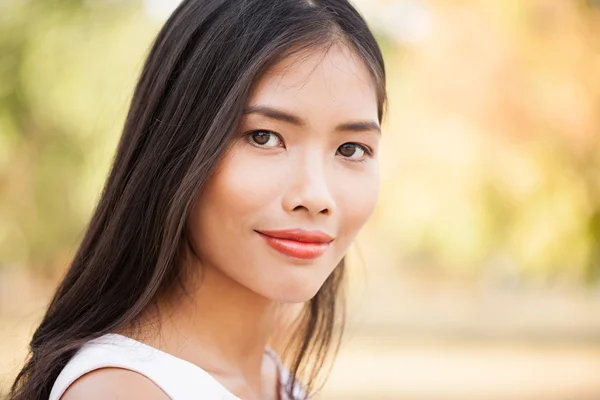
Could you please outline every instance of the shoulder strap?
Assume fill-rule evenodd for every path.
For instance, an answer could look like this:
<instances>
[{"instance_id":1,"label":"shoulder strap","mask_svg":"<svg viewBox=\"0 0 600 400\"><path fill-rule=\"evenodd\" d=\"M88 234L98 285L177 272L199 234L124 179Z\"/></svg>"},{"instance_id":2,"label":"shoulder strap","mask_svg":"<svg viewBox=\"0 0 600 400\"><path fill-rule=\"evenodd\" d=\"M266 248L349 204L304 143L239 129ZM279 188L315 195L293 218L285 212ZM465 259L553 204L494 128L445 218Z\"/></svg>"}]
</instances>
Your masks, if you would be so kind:
<instances>
[{"instance_id":1,"label":"shoulder strap","mask_svg":"<svg viewBox=\"0 0 600 400\"><path fill-rule=\"evenodd\" d=\"M78 351L63 369L53 385L49 400L59 400L64 393L72 383L85 374L101 368L114 367L126 369L137 372L150 380L162 390L173 400L181 400L196 399L200 397L218 400L240 400L230 392L204 370L193 364L130 338L115 334L109 334L89 342Z\"/></svg>"},{"instance_id":2,"label":"shoulder strap","mask_svg":"<svg viewBox=\"0 0 600 400\"><path fill-rule=\"evenodd\" d=\"M291 384L291 376L289 370L286 368L278 354L270 347L267 347L265 350L266 354L276 363L277 367L280 391L279 394L281 400L310 400L300 382L296 382L293 391L293 396L291 399L286 390Z\"/></svg>"}]
</instances>

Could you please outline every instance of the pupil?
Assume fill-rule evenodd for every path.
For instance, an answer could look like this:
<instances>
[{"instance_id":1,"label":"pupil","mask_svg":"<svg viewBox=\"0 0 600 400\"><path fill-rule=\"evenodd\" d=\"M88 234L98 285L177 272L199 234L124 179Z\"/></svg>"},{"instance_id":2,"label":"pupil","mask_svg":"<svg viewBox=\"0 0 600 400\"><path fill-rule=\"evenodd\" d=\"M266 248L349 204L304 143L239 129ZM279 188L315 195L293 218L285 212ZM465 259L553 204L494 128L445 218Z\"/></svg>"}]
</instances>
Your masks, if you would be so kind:
<instances>
[{"instance_id":1,"label":"pupil","mask_svg":"<svg viewBox=\"0 0 600 400\"><path fill-rule=\"evenodd\" d=\"M267 143L269 139L270 135L269 133L265 132L256 132L254 135L255 142L263 145Z\"/></svg>"},{"instance_id":2,"label":"pupil","mask_svg":"<svg viewBox=\"0 0 600 400\"><path fill-rule=\"evenodd\" d=\"M340 152L343 156L348 157L353 155L355 151L355 147L351 144L346 144L341 146Z\"/></svg>"}]
</instances>

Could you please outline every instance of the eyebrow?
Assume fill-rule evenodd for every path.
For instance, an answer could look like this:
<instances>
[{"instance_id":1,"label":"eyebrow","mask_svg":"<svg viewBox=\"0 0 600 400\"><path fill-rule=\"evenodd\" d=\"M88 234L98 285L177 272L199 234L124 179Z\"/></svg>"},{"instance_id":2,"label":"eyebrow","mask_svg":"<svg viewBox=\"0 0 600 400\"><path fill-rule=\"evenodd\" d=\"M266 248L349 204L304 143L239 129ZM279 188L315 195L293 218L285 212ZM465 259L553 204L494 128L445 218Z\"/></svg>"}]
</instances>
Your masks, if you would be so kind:
<instances>
[{"instance_id":1,"label":"eyebrow","mask_svg":"<svg viewBox=\"0 0 600 400\"><path fill-rule=\"evenodd\" d=\"M280 121L295 125L299 127L306 127L307 123L299 117L283 111L262 105L255 105L245 108L244 115L252 114L256 114ZM356 132L373 131L381 135L381 130L379 124L374 121L352 121L337 125L334 131L345 131Z\"/></svg>"}]
</instances>

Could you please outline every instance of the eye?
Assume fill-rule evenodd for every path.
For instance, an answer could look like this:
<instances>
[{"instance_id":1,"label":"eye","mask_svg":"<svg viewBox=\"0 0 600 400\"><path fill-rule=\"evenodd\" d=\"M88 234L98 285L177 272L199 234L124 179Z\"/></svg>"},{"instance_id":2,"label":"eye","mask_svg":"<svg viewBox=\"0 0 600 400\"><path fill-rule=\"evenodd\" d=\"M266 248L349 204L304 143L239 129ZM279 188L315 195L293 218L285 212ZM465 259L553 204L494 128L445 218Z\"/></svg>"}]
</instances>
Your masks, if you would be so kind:
<instances>
[{"instance_id":1,"label":"eye","mask_svg":"<svg viewBox=\"0 0 600 400\"><path fill-rule=\"evenodd\" d=\"M272 132L265 130L256 130L248 134L248 139L250 140L251 144L260 147L269 147L267 148L282 147L282 141L280 137L276 134Z\"/></svg>"},{"instance_id":2,"label":"eye","mask_svg":"<svg viewBox=\"0 0 600 400\"><path fill-rule=\"evenodd\" d=\"M371 151L364 146L357 143L346 143L338 147L337 153L348 159L352 161L364 161L365 155L371 155Z\"/></svg>"}]
</instances>

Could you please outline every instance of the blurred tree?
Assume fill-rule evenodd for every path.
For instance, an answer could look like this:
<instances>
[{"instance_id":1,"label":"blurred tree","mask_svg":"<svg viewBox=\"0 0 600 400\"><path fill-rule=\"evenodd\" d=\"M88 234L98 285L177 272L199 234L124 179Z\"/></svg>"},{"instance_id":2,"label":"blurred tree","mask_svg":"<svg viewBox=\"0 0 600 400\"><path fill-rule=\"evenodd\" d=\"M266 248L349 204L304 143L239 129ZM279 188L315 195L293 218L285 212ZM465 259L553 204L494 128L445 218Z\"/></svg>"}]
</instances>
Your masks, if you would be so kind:
<instances>
[{"instance_id":1,"label":"blurred tree","mask_svg":"<svg viewBox=\"0 0 600 400\"><path fill-rule=\"evenodd\" d=\"M4 222L0 228L0 239L1 267L16 264L34 265L47 260L64 241L73 237L73 216L65 199L69 192L78 172L77 166L82 156L82 148L75 143L76 138L45 118L44 111L37 108L32 97L28 71L29 57L32 48L41 35L59 19L70 18L81 11L81 2L59 0L51 3L41 0L23 2L10 2L4 5L0 17L0 138L1 145L0 172L0 219ZM54 54L48 54L43 58L35 61L39 64L47 63Z\"/></svg>"},{"instance_id":2,"label":"blurred tree","mask_svg":"<svg viewBox=\"0 0 600 400\"><path fill-rule=\"evenodd\" d=\"M518 273L521 278L598 282L599 263L600 151L600 74L600 28L599 11L582 0L562 2L505 0L448 2L433 0L431 6L434 23L431 36L404 58L401 73L390 74L391 110L389 130L382 153L390 152L387 159L382 158L384 183L378 213L383 242L400 254L428 254L442 270L478 275L489 265L503 263L508 274Z\"/></svg>"},{"instance_id":3,"label":"blurred tree","mask_svg":"<svg viewBox=\"0 0 600 400\"><path fill-rule=\"evenodd\" d=\"M98 2L75 0L30 0L3 4L0 16L0 192L0 269L11 266L33 268L51 272L62 269L69 259L101 188L127 107L127 102L145 51L157 27L149 24L142 14L140 4L127 2Z\"/></svg>"}]
</instances>

